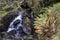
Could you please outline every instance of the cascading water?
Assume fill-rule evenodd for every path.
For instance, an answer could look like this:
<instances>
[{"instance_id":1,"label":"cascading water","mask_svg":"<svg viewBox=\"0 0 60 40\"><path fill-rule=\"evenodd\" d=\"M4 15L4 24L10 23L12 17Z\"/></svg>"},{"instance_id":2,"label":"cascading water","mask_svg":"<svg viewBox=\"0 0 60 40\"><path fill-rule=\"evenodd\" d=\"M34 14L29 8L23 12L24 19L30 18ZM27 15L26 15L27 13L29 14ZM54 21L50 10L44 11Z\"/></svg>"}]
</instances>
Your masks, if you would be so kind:
<instances>
[{"instance_id":1,"label":"cascading water","mask_svg":"<svg viewBox=\"0 0 60 40\"><path fill-rule=\"evenodd\" d=\"M9 39L14 40L18 40L23 39L23 38L27 40L29 39L34 40L38 40L37 37L36 33L34 31L34 27L32 26L34 22L32 21L34 21L33 17L33 13L30 9L30 11L26 10L18 10L14 13L18 16L15 16L15 18L10 18L10 20L13 19L9 24L8 31L7 29L6 33L7 34L3 33L4 35L2 39L3 40L11 40ZM30 22L28 23L24 23L27 17L28 17ZM13 16L12 13L11 15ZM9 21L8 20L8 22L9 22ZM25 37L26 38L24 38L24 37Z\"/></svg>"},{"instance_id":2,"label":"cascading water","mask_svg":"<svg viewBox=\"0 0 60 40\"><path fill-rule=\"evenodd\" d=\"M18 16L11 22L7 31L7 33L11 32L12 34L13 32L12 37L17 38L18 38L22 37L23 33L23 32L27 34L27 35L31 34L29 32L23 24L23 16L25 11L18 11Z\"/></svg>"}]
</instances>

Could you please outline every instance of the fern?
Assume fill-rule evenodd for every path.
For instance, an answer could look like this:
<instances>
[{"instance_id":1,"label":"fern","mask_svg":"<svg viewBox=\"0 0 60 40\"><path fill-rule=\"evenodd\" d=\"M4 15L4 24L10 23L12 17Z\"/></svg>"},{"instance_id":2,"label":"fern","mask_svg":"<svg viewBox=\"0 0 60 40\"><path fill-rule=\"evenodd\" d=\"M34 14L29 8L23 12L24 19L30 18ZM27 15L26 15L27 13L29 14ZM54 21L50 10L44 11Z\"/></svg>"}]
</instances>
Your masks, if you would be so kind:
<instances>
[{"instance_id":1,"label":"fern","mask_svg":"<svg viewBox=\"0 0 60 40\"><path fill-rule=\"evenodd\" d=\"M56 40L57 40L57 38L59 38L60 37L60 31L59 30L60 30L60 8L59 7L60 7L60 3L54 4L53 7L45 8L45 12L44 13L39 15L40 16L35 18L34 24L36 29L39 29L35 31L40 34L39 35L41 35L41 34L44 35L44 32L42 30L45 30L46 33L46 30L48 31L49 29L48 30L46 28L52 28L52 29L50 29L51 31L49 32L52 37L52 39L51 40L55 40L55 38L56 38ZM47 32L46 36L47 36L48 32ZM41 39L41 36L40 36L40 39ZM40 30L39 32L38 30ZM51 34L50 32L52 32ZM53 34L54 32L55 34ZM44 38L44 36L43 37ZM53 31L53 32L52 31ZM55 32L56 32L56 33ZM53 35L52 35L53 34ZM57 37L57 38L56 37ZM58 40L59 40L59 39Z\"/></svg>"}]
</instances>

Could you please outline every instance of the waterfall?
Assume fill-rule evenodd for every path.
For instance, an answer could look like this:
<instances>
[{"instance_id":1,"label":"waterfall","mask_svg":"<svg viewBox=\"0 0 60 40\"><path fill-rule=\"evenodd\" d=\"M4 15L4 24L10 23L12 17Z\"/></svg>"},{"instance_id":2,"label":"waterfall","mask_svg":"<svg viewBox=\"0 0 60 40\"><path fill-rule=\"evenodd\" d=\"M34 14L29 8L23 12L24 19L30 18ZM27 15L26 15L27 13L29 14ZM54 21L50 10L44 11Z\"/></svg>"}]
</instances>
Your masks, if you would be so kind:
<instances>
[{"instance_id":1,"label":"waterfall","mask_svg":"<svg viewBox=\"0 0 60 40\"><path fill-rule=\"evenodd\" d=\"M18 38L22 36L23 34L23 32L27 34L28 36L30 34L28 30L27 30L25 26L23 26L23 16L25 11L18 11L18 16L11 22L7 31L8 34L9 32L13 33L12 36L13 34L15 38Z\"/></svg>"},{"instance_id":2,"label":"waterfall","mask_svg":"<svg viewBox=\"0 0 60 40\"><path fill-rule=\"evenodd\" d=\"M33 26L34 23L34 18L33 17L34 17L33 15L35 14L31 10L18 10L13 13L16 14L17 16L14 15L12 13L11 16L10 16L10 14L6 16L9 16L8 18L10 18L10 22L8 21L9 22L8 28L6 32L3 32L3 38L1 40L20 40L20 39L24 39L25 40L26 39L26 40L38 40L38 37L34 30L35 30ZM26 22L26 18L28 18L29 19L29 22L25 23ZM13 17L15 17L13 18ZM11 16L12 16L12 17ZM10 17L11 17L11 18Z\"/></svg>"}]
</instances>

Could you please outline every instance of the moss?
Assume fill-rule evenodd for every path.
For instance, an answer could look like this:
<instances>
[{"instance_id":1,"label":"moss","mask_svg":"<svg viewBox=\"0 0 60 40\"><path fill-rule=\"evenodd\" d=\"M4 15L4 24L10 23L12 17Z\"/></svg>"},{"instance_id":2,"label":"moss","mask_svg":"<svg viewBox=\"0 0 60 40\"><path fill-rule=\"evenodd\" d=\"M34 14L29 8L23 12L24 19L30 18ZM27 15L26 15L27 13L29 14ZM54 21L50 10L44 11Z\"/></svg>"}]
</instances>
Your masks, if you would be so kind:
<instances>
[{"instance_id":1,"label":"moss","mask_svg":"<svg viewBox=\"0 0 60 40\"><path fill-rule=\"evenodd\" d=\"M25 24L30 22L30 19L27 17L26 16L25 23Z\"/></svg>"}]
</instances>

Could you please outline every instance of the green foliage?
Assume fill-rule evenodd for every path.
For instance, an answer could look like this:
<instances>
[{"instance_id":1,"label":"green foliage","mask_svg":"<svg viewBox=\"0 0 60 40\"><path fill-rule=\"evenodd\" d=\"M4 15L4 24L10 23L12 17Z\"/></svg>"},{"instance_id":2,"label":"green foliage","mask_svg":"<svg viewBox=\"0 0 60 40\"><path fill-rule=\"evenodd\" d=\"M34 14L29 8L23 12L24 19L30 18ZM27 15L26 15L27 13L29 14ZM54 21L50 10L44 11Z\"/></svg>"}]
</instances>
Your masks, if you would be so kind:
<instances>
[{"instance_id":1,"label":"green foliage","mask_svg":"<svg viewBox=\"0 0 60 40\"><path fill-rule=\"evenodd\" d=\"M38 18L37 16L35 19L37 21L34 21L35 24L34 25L44 26L43 27L46 25L42 23L46 22L48 17L47 18L47 14L40 14Z\"/></svg>"},{"instance_id":2,"label":"green foliage","mask_svg":"<svg viewBox=\"0 0 60 40\"><path fill-rule=\"evenodd\" d=\"M44 40L44 35L42 33L40 36L40 40Z\"/></svg>"},{"instance_id":3,"label":"green foliage","mask_svg":"<svg viewBox=\"0 0 60 40\"><path fill-rule=\"evenodd\" d=\"M56 37L59 36L60 38L60 3L57 3L53 5L54 6L49 8L49 10L51 10L50 14L52 15L52 17L56 18L53 20L56 20L55 27L56 25L56 33L52 36L55 36L52 38L56 40L58 39ZM60 40L59 38L58 40ZM55 38L56 38L57 39L55 39Z\"/></svg>"},{"instance_id":4,"label":"green foliage","mask_svg":"<svg viewBox=\"0 0 60 40\"><path fill-rule=\"evenodd\" d=\"M34 24L36 26L36 25L39 25L39 27L42 27L43 29L48 27L53 27L53 30L51 30L57 32L52 36L53 40L58 36L59 37L60 36L60 8L59 8L60 7L60 3L57 3L53 5L53 7L45 8L45 12L43 11L43 13L39 15L40 16L35 18ZM42 40L40 35L40 39ZM43 38L44 36L42 37ZM58 40L60 40L58 39ZM47 23L48 23L48 24ZM47 25L46 24L47 24ZM48 26L47 25L48 25ZM38 26L37 27L38 27ZM41 30L41 29L40 29ZM43 31L42 32L43 32ZM43 33L44 34L44 33ZM55 35L55 36L54 36Z\"/></svg>"},{"instance_id":5,"label":"green foliage","mask_svg":"<svg viewBox=\"0 0 60 40\"><path fill-rule=\"evenodd\" d=\"M13 1L9 0L11 1L7 0L0 0L0 10L0 14L2 14L1 12L6 12L7 13L16 11L17 10L20 8L21 10L21 7L20 6L23 1L23 0L18 1L16 0ZM5 13L3 13L4 15Z\"/></svg>"},{"instance_id":6,"label":"green foliage","mask_svg":"<svg viewBox=\"0 0 60 40\"><path fill-rule=\"evenodd\" d=\"M38 17L36 17L34 23L35 29L37 29L37 32L39 34L39 38L40 40L44 40L44 34L43 31L45 28L49 27L47 25L48 16L47 13L44 12L43 10L40 11L44 13L39 14ZM38 28L38 29L37 29Z\"/></svg>"}]
</instances>

